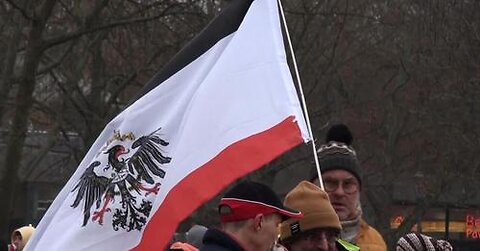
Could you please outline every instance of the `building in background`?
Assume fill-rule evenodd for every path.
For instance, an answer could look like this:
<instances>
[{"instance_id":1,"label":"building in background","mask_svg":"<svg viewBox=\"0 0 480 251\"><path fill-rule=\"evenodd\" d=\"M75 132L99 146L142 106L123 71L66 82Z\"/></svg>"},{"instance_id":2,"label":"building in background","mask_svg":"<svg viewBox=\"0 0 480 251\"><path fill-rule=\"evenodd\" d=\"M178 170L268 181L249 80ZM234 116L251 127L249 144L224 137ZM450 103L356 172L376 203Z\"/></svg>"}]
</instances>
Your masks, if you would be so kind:
<instances>
[{"instance_id":1,"label":"building in background","mask_svg":"<svg viewBox=\"0 0 480 251\"><path fill-rule=\"evenodd\" d=\"M17 173L21 183L15 191L14 203L15 207L10 223L10 230L28 224L36 226L60 190L73 173L82 157L81 150L82 142L77 134L70 133L55 135L49 134L44 131L29 131L27 135L22 162L20 167ZM0 133L0 156L5 156L6 146L5 142L7 133L4 131Z\"/></svg>"},{"instance_id":2,"label":"building in background","mask_svg":"<svg viewBox=\"0 0 480 251\"><path fill-rule=\"evenodd\" d=\"M423 215L417 217L416 221L411 230L422 233L436 238L448 240L452 243L456 251L470 251L479 250L480 244L480 191L465 191L465 185L460 183L456 184L450 184L445 187L445 192L438 195L433 203L428 207ZM415 207L424 203L427 199L421 186L411 184L408 182L394 184L394 198L396 203L393 207L393 213L390 222L391 229L396 229L408 217L414 214Z\"/></svg>"}]
</instances>

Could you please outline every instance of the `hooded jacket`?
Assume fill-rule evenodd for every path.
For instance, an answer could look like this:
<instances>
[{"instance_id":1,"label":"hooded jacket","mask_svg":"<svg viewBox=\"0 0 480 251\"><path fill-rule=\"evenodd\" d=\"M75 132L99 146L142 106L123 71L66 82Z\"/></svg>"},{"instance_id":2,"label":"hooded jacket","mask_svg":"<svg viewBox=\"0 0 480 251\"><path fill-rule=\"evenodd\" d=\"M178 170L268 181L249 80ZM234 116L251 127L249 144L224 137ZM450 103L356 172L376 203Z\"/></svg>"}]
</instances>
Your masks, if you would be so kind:
<instances>
[{"instance_id":1,"label":"hooded jacket","mask_svg":"<svg viewBox=\"0 0 480 251\"><path fill-rule=\"evenodd\" d=\"M19 245L15 250L23 250L32 234L34 233L35 229L33 226L29 225L30 226L25 226L17 229L12 232L11 239L11 240L13 244L14 236L17 234L15 233L19 233L22 238L21 242Z\"/></svg>"}]
</instances>

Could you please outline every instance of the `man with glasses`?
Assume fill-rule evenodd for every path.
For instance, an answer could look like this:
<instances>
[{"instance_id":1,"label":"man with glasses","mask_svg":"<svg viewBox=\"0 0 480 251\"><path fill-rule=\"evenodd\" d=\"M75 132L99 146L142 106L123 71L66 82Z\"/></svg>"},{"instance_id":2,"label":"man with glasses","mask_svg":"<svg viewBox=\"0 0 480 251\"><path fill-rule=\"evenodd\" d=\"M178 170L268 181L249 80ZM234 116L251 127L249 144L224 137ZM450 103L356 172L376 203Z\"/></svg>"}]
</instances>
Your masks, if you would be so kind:
<instances>
[{"instance_id":1,"label":"man with glasses","mask_svg":"<svg viewBox=\"0 0 480 251\"><path fill-rule=\"evenodd\" d=\"M340 124L331 127L327 134L326 144L322 145L317 151L320 165L322 179L325 190L328 194L332 205L339 217L342 225L341 238L357 245L364 251L387 251L385 242L377 230L366 223L362 216L362 211L360 201L360 192L362 185L361 168L355 152L351 145L353 141L353 137L347 126ZM319 185L319 181L318 176L315 170L311 180L314 184Z\"/></svg>"},{"instance_id":2,"label":"man with glasses","mask_svg":"<svg viewBox=\"0 0 480 251\"><path fill-rule=\"evenodd\" d=\"M360 249L356 246L338 239L341 229L341 225L339 219L328 198L328 195L317 186L307 181L302 181L291 191L287 195L284 202L284 207L291 208L301 211L304 216L302 219L290 219L281 223L280 228L280 238L281 244L291 251L335 251L339 250L356 251Z\"/></svg>"}]
</instances>

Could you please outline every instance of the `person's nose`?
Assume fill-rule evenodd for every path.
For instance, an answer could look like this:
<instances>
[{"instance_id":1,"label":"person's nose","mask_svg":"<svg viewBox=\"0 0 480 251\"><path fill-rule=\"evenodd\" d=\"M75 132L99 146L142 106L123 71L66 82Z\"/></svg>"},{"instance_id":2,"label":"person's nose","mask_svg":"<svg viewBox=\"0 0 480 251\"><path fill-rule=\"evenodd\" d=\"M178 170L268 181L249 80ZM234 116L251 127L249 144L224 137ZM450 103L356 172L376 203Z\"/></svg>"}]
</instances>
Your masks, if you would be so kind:
<instances>
[{"instance_id":1,"label":"person's nose","mask_svg":"<svg viewBox=\"0 0 480 251\"><path fill-rule=\"evenodd\" d=\"M339 184L336 188L336 189L330 192L330 193L335 195L337 196L341 196L346 194L342 184Z\"/></svg>"},{"instance_id":2,"label":"person's nose","mask_svg":"<svg viewBox=\"0 0 480 251\"><path fill-rule=\"evenodd\" d=\"M325 238L321 238L321 239L317 241L317 245L316 245L319 251L328 251L329 246L328 243L327 239Z\"/></svg>"}]
</instances>

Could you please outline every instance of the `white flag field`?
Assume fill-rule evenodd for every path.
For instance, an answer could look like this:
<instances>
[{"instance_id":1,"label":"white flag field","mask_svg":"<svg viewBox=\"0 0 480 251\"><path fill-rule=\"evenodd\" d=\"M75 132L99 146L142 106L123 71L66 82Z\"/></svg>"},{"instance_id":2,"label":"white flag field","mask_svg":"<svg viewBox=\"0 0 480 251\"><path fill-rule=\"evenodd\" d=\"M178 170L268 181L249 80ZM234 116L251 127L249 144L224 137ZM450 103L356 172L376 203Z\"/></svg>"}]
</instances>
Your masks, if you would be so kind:
<instances>
[{"instance_id":1,"label":"white flag field","mask_svg":"<svg viewBox=\"0 0 480 251\"><path fill-rule=\"evenodd\" d=\"M162 250L170 240L178 224L196 209L238 178L258 169L291 148L310 140L301 108L287 62L276 0L236 0L220 15L149 82L140 97L108 123L46 213L26 247L27 251L124 250Z\"/></svg>"}]
</instances>

